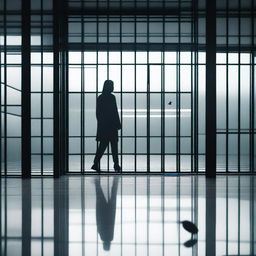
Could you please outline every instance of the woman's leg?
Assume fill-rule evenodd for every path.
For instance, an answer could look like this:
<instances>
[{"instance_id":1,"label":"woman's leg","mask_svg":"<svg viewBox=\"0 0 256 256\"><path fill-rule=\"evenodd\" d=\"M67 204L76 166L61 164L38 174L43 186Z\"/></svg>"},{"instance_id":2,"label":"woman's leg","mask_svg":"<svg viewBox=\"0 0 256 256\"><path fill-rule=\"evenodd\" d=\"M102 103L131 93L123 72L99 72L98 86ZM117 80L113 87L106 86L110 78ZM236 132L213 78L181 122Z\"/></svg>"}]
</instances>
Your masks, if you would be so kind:
<instances>
[{"instance_id":1,"label":"woman's leg","mask_svg":"<svg viewBox=\"0 0 256 256\"><path fill-rule=\"evenodd\" d=\"M100 160L106 149L109 143L109 141L105 140L104 141L100 141L100 144L98 148L97 149L96 154L94 159L94 163L96 164L100 162Z\"/></svg>"},{"instance_id":2,"label":"woman's leg","mask_svg":"<svg viewBox=\"0 0 256 256\"><path fill-rule=\"evenodd\" d=\"M118 155L118 141L116 140L112 141L111 142L111 148L113 160L114 164L117 165L119 164Z\"/></svg>"}]
</instances>

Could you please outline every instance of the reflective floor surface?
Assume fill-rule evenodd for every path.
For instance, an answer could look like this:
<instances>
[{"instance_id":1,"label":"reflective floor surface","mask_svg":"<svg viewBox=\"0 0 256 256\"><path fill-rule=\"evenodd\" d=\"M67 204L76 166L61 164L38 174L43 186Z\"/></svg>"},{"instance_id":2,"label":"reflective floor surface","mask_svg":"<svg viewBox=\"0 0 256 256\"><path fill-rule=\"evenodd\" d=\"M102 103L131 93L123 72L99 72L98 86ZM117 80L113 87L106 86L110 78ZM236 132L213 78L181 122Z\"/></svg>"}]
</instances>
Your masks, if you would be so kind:
<instances>
[{"instance_id":1,"label":"reflective floor surface","mask_svg":"<svg viewBox=\"0 0 256 256\"><path fill-rule=\"evenodd\" d=\"M122 256L209 255L256 255L256 222L254 217L256 212L255 191L256 176L218 176L216 180L208 180L203 176L132 176L110 175L108 176L67 176L59 179L45 178L37 178L26 180L12 178L2 179L1 184L1 252L1 256L50 256L55 255L68 256L99 256L103 255Z\"/></svg>"}]
</instances>

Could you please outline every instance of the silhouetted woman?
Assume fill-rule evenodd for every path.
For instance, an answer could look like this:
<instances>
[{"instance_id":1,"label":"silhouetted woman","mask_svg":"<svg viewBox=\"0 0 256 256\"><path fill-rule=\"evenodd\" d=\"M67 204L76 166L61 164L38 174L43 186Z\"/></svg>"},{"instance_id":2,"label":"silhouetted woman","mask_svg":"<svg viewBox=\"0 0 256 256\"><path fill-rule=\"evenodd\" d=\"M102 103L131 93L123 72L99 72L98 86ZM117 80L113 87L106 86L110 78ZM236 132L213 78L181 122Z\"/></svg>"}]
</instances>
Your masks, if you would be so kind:
<instances>
[{"instance_id":1,"label":"silhouetted woman","mask_svg":"<svg viewBox=\"0 0 256 256\"><path fill-rule=\"evenodd\" d=\"M116 101L115 97L112 93L114 89L114 83L110 80L105 80L102 93L97 99L96 107L97 129L97 135L96 140L100 142L99 146L96 153L93 166L91 168L99 172L100 170L99 163L101 158L109 143L111 143L111 148L114 164L114 169L119 172L122 168L119 166L118 155L118 130L121 129L121 125L118 113Z\"/></svg>"}]
</instances>

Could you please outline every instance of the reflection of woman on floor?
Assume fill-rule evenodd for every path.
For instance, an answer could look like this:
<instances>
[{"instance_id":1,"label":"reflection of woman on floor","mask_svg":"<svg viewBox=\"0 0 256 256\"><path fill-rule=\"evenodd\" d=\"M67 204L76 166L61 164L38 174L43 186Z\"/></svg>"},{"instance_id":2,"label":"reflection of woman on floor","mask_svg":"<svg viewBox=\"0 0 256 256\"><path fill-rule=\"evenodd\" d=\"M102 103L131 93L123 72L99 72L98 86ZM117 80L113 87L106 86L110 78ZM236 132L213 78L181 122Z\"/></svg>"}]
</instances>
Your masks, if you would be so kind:
<instances>
[{"instance_id":1,"label":"reflection of woman on floor","mask_svg":"<svg viewBox=\"0 0 256 256\"><path fill-rule=\"evenodd\" d=\"M96 199L96 214L97 230L103 242L103 246L104 250L109 251L110 249L111 241L113 240L114 234L115 219L116 209L116 200L118 184L118 177L114 177L110 198L106 199L102 190L100 183L100 179L95 179Z\"/></svg>"}]
</instances>

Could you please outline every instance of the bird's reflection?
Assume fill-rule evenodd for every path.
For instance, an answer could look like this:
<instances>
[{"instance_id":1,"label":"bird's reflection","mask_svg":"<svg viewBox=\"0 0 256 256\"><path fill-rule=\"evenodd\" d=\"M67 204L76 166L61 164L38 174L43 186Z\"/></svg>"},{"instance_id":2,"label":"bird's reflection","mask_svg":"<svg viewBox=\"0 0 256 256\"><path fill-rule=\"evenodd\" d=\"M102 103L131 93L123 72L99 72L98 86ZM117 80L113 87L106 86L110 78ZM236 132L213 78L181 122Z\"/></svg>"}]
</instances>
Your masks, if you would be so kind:
<instances>
[{"instance_id":1,"label":"bird's reflection","mask_svg":"<svg viewBox=\"0 0 256 256\"><path fill-rule=\"evenodd\" d=\"M100 181L100 178L95 178L94 183L95 183L96 197L96 212L97 230L103 242L103 248L106 252L110 250L111 242L113 240L114 234L115 219L116 211L116 200L118 185L119 177L114 177L110 197L109 195L107 199L103 192Z\"/></svg>"}]
</instances>

